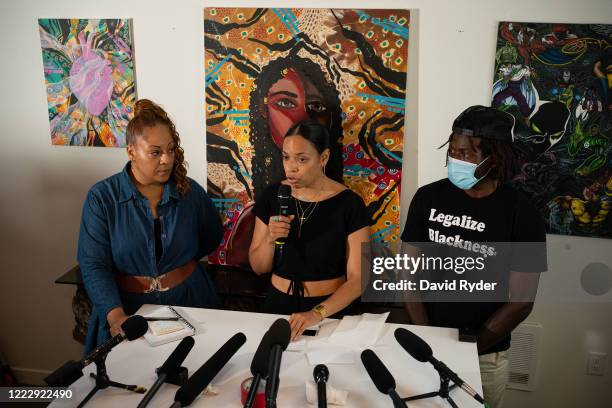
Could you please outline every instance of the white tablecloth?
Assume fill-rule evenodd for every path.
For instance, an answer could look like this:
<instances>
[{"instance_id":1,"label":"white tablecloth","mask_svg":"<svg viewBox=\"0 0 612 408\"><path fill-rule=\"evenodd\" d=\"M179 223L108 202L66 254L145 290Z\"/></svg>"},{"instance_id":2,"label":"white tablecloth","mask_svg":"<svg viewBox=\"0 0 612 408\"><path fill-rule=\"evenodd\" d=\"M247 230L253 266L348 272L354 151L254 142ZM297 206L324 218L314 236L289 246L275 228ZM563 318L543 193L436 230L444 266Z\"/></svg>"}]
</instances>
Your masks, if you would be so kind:
<instances>
[{"instance_id":1,"label":"white tablecloth","mask_svg":"<svg viewBox=\"0 0 612 408\"><path fill-rule=\"evenodd\" d=\"M246 335L247 341L238 351L212 382L222 391L217 396L200 396L191 405L197 407L240 407L240 383L250 376L250 364L256 349L263 335L274 321L281 316L264 314L193 308L176 308L179 312L187 317L196 327L195 345L184 362L191 375L234 334L240 331ZM482 394L477 353L475 343L458 342L456 329L387 324L373 349L395 378L399 395L403 397L439 390L439 377L430 364L417 362L395 340L393 333L397 327L405 327L422 337L432 347L435 357L444 362L477 391ZM129 342L125 340L109 353L106 363L109 378L114 381L150 387L156 378L155 368L160 366L174 349L178 342L151 348L143 338ZM336 388L349 391L347 407L392 407L391 398L377 391L360 360L360 350L354 350L354 364L327 364L330 372L329 384ZM287 352L283 353L277 404L280 408L289 407L308 407L305 394L305 382L312 379L313 366L309 364L304 351ZM136 407L144 395L111 387L100 391L87 403L86 407ZM56 401L49 406L56 407L76 406L95 384L89 373L95 371L95 363L84 369L85 375L71 386L74 395L70 401ZM151 401L149 407L168 407L172 404L177 386L164 384ZM453 389L451 395L459 407L482 407L460 389ZM410 407L449 407L446 402L437 397L408 403ZM338 321L329 318L322 326L315 339L324 339L330 335ZM159 306L145 305L138 313L147 313ZM308 342L315 338L306 337Z\"/></svg>"}]
</instances>

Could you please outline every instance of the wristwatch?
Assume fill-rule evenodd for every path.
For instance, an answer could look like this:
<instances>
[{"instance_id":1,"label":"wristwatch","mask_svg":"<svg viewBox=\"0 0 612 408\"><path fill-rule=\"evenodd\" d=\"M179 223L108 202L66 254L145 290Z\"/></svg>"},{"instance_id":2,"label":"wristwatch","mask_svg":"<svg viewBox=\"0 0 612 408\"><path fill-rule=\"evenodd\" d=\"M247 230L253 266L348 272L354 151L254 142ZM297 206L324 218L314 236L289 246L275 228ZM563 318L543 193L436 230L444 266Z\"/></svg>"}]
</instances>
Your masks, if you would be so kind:
<instances>
[{"instance_id":1,"label":"wristwatch","mask_svg":"<svg viewBox=\"0 0 612 408\"><path fill-rule=\"evenodd\" d=\"M318 304L311 310L314 312L320 315L322 320L324 320L327 316L327 311L324 305L322 304Z\"/></svg>"}]
</instances>

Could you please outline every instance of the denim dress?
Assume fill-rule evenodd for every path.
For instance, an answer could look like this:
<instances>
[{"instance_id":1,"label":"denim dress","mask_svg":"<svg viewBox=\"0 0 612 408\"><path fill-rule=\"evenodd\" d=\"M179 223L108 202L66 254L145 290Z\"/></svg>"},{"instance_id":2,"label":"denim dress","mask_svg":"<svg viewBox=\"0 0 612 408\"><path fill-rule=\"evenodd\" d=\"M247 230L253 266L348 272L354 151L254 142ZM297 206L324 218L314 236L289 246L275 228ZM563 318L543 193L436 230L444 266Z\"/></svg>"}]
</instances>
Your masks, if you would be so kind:
<instances>
[{"instance_id":1,"label":"denim dress","mask_svg":"<svg viewBox=\"0 0 612 408\"><path fill-rule=\"evenodd\" d=\"M143 304L157 304L211 308L220 307L220 302L211 278L198 262L195 271L181 284L169 290L138 294L121 291L115 282L115 275L119 273L131 275L156 277L194 260L198 260L213 251L220 243L222 236L222 227L219 216L211 200L201 186L189 178L191 189L184 197L178 193L174 181L170 180L165 184L162 196L157 208L161 229L162 256L156 261L154 220L148 201L136 188L129 175L130 163L128 162L122 171L94 185L89 191L83 208L77 255L85 288L92 302L92 307L85 347L86 354L110 338L106 315L115 307L122 306L127 314L132 314Z\"/></svg>"}]
</instances>

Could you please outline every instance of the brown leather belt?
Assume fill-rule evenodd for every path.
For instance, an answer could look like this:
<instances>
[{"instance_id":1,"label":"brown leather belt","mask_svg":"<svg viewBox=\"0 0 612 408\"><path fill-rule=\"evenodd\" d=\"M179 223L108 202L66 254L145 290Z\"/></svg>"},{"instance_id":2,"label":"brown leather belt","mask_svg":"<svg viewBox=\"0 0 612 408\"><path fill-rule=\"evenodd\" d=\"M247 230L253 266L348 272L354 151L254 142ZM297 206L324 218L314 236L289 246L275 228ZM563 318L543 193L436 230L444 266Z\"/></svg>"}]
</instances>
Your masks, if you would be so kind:
<instances>
[{"instance_id":1,"label":"brown leather belt","mask_svg":"<svg viewBox=\"0 0 612 408\"><path fill-rule=\"evenodd\" d=\"M122 274L116 274L115 279L118 286L122 291L133 293L148 293L156 291L166 291L177 286L187 279L192 274L196 267L196 260L191 260L185 264L157 277L141 276Z\"/></svg>"}]
</instances>

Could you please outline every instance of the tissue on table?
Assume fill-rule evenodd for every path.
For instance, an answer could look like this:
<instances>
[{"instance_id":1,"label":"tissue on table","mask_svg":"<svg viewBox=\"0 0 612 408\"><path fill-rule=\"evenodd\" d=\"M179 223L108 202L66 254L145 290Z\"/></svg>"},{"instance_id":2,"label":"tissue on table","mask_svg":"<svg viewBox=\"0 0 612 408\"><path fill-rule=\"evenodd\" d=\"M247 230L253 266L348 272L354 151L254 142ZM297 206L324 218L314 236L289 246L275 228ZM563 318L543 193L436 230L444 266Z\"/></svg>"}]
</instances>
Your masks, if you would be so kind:
<instances>
[{"instance_id":1,"label":"tissue on table","mask_svg":"<svg viewBox=\"0 0 612 408\"><path fill-rule=\"evenodd\" d=\"M348 397L348 391L336 389L327 383L326 388L327 403L331 405L345 405ZM311 404L317 404L318 399L317 386L313 381L306 381L306 395L307 401Z\"/></svg>"}]
</instances>

